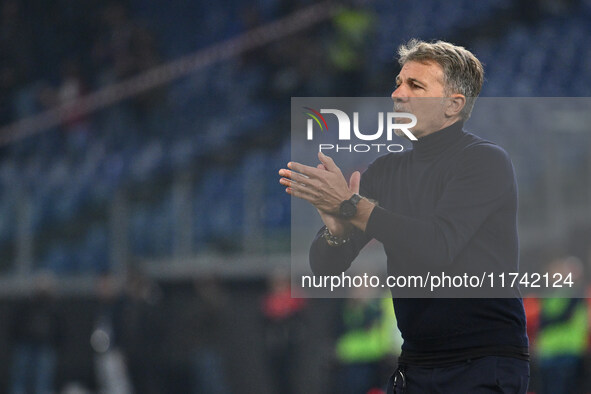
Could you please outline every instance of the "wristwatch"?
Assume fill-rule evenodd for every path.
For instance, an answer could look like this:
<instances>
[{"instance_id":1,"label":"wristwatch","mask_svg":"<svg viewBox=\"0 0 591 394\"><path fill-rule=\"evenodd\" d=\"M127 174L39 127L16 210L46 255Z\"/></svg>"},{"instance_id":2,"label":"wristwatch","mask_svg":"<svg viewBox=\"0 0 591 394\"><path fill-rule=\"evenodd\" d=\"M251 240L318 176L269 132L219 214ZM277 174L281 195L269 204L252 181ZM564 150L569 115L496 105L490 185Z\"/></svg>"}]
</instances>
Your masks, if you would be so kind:
<instances>
[{"instance_id":1,"label":"wristwatch","mask_svg":"<svg viewBox=\"0 0 591 394\"><path fill-rule=\"evenodd\" d=\"M358 194L354 194L351 198L342 202L341 203L339 209L339 215L344 218L348 219L354 217L357 212L357 203L363 198Z\"/></svg>"}]
</instances>

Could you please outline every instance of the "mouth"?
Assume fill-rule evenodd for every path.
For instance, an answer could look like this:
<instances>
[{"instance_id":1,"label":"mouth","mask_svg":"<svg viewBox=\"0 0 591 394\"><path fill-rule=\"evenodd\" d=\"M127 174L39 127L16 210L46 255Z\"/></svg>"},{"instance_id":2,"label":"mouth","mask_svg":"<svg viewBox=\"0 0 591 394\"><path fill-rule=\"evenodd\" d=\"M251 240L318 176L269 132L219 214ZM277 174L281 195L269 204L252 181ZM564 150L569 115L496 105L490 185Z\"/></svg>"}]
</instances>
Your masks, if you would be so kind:
<instances>
[{"instance_id":1,"label":"mouth","mask_svg":"<svg viewBox=\"0 0 591 394\"><path fill-rule=\"evenodd\" d=\"M394 104L394 111L397 112L409 112L404 106L396 104Z\"/></svg>"}]
</instances>

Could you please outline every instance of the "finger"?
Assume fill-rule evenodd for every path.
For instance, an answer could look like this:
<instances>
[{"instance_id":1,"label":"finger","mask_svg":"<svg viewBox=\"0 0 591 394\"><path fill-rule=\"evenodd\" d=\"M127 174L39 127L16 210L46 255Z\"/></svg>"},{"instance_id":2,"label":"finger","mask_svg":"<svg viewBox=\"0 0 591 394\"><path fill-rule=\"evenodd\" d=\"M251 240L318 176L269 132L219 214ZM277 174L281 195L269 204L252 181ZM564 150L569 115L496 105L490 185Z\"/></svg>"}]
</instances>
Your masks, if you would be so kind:
<instances>
[{"instance_id":1,"label":"finger","mask_svg":"<svg viewBox=\"0 0 591 394\"><path fill-rule=\"evenodd\" d=\"M289 162L288 164L288 168L294 171L309 177L315 177L321 173L316 167L307 166L300 163L294 162Z\"/></svg>"},{"instance_id":2,"label":"finger","mask_svg":"<svg viewBox=\"0 0 591 394\"><path fill-rule=\"evenodd\" d=\"M281 168L278 172L279 175L283 177L290 178L291 176L291 171L287 169Z\"/></svg>"},{"instance_id":3,"label":"finger","mask_svg":"<svg viewBox=\"0 0 591 394\"><path fill-rule=\"evenodd\" d=\"M279 183L287 187L297 187L295 186L309 187L305 183L299 182L295 180L287 178L280 178Z\"/></svg>"},{"instance_id":4,"label":"finger","mask_svg":"<svg viewBox=\"0 0 591 394\"><path fill-rule=\"evenodd\" d=\"M318 156L320 160L326 169L331 172L340 172L340 171L339 167L335 164L333 159L321 152L320 153L319 151Z\"/></svg>"},{"instance_id":5,"label":"finger","mask_svg":"<svg viewBox=\"0 0 591 394\"><path fill-rule=\"evenodd\" d=\"M314 186L301 183L293 181L294 180L287 180L288 184L286 182L285 186L287 186L293 189L304 192L311 195L317 196L317 190Z\"/></svg>"},{"instance_id":6,"label":"finger","mask_svg":"<svg viewBox=\"0 0 591 394\"><path fill-rule=\"evenodd\" d=\"M293 180L294 181L299 183L306 184L310 183L310 177L297 173L298 172L283 169L279 171L279 175L283 176L284 178Z\"/></svg>"},{"instance_id":7,"label":"finger","mask_svg":"<svg viewBox=\"0 0 591 394\"><path fill-rule=\"evenodd\" d=\"M286 188L286 192L292 196L295 197L305 200L313 204L316 200L316 196L304 188L306 187L299 187L296 185L292 186L294 187L288 187Z\"/></svg>"},{"instance_id":8,"label":"finger","mask_svg":"<svg viewBox=\"0 0 591 394\"><path fill-rule=\"evenodd\" d=\"M323 165L325 164L318 164L317 167L320 170L326 171L327 170L325 166Z\"/></svg>"},{"instance_id":9,"label":"finger","mask_svg":"<svg viewBox=\"0 0 591 394\"><path fill-rule=\"evenodd\" d=\"M359 171L354 171L350 178L349 185L349 189L354 193L359 193L360 187L360 179L361 175Z\"/></svg>"},{"instance_id":10,"label":"finger","mask_svg":"<svg viewBox=\"0 0 591 394\"><path fill-rule=\"evenodd\" d=\"M284 186L289 187L290 187L292 182L289 179L285 178L280 178L279 183Z\"/></svg>"}]
</instances>

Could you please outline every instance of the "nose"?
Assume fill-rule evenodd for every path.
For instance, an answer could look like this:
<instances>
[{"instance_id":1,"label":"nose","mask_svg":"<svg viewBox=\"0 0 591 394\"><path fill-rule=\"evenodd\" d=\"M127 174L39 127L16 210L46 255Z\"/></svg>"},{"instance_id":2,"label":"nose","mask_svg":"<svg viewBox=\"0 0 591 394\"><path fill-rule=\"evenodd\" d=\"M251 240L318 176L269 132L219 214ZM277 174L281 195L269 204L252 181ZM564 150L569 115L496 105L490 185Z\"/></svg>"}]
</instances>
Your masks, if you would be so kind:
<instances>
[{"instance_id":1,"label":"nose","mask_svg":"<svg viewBox=\"0 0 591 394\"><path fill-rule=\"evenodd\" d=\"M399 85L391 94L391 97L395 103L398 102L404 102L408 98L408 94L406 94L404 90L403 85Z\"/></svg>"},{"instance_id":2,"label":"nose","mask_svg":"<svg viewBox=\"0 0 591 394\"><path fill-rule=\"evenodd\" d=\"M397 95L397 93L400 89L400 87L398 87L394 89L391 94L391 98L394 100L396 99Z\"/></svg>"}]
</instances>

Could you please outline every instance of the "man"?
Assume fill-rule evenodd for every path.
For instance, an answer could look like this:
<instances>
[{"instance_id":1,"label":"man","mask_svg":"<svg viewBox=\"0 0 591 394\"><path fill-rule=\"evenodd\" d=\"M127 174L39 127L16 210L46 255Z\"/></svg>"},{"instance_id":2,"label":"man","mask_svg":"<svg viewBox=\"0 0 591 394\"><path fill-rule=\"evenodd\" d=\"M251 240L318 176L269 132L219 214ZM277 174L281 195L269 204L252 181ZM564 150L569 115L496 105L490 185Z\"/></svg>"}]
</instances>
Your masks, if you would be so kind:
<instances>
[{"instance_id":1,"label":"man","mask_svg":"<svg viewBox=\"0 0 591 394\"><path fill-rule=\"evenodd\" d=\"M395 110L413 113L417 118L417 125L410 130L417 137L412 150L383 156L374 161L361 177L358 171L352 174L349 185L332 159L319 152L320 164L315 168L291 161L286 169L280 169L281 181L290 195L304 199L316 207L325 225L313 241L310 252L310 264L315 274L336 274L345 271L367 242L374 238L383 244L388 260L388 273L395 273L410 266L449 268L481 266L503 267L505 271L517 272L518 263L517 216L517 189L511 161L503 149L463 130L463 123L468 119L483 82L483 68L478 59L464 48L440 41L433 43L412 40L399 48L401 70L396 79L396 88L392 95ZM491 299L393 298L396 316L404 341L398 369L391 379L388 393L526 393L529 375L528 344L522 299L515 297Z\"/></svg>"}]
</instances>

